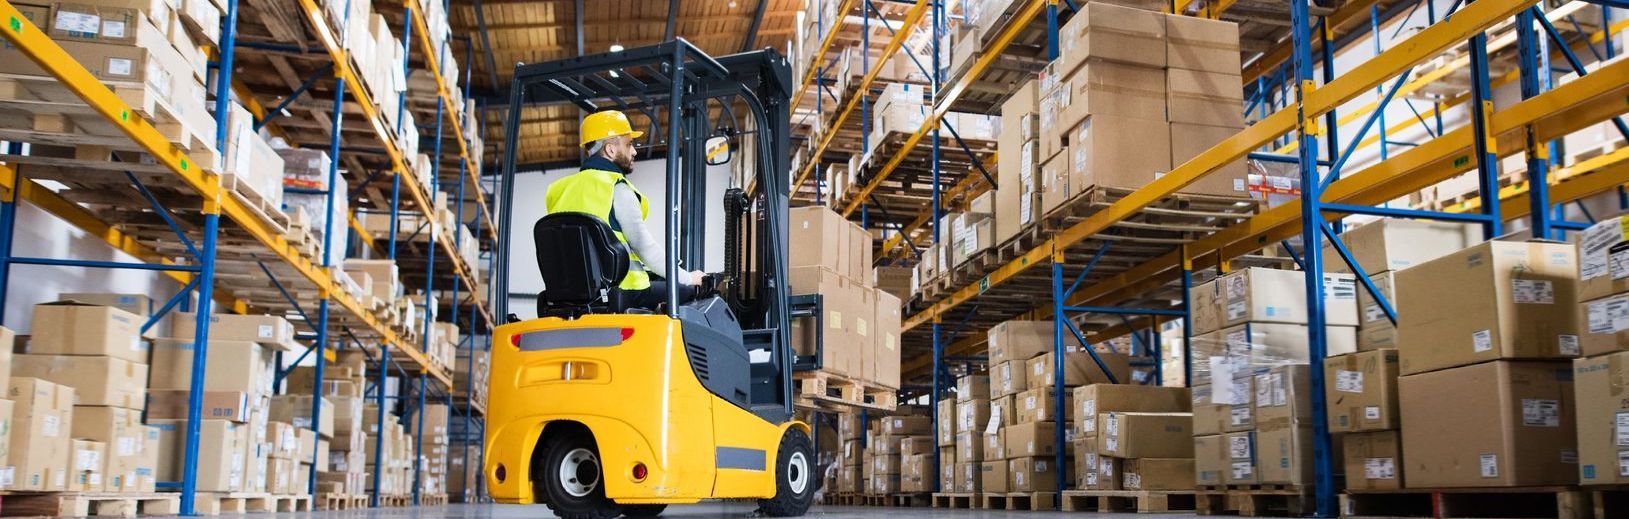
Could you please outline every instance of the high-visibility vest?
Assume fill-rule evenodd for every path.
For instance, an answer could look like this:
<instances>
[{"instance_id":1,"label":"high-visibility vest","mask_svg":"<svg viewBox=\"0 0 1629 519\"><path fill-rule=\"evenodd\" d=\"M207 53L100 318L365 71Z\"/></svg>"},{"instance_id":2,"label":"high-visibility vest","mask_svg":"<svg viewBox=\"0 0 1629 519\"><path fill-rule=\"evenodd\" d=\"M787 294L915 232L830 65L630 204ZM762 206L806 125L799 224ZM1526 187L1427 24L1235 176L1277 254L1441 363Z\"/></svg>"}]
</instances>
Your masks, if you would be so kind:
<instances>
[{"instance_id":1,"label":"high-visibility vest","mask_svg":"<svg viewBox=\"0 0 1629 519\"><path fill-rule=\"evenodd\" d=\"M634 192L640 203L642 221L649 216L648 200L620 173L594 169L583 169L577 173L553 182L546 193L546 206L549 213L570 212L590 214L608 223L612 228L617 239L627 248L628 242L620 226L612 215L614 189L618 184L625 185ZM629 253L630 264L627 274L618 286L624 290L644 290L650 288L650 278L640 257L630 248Z\"/></svg>"}]
</instances>

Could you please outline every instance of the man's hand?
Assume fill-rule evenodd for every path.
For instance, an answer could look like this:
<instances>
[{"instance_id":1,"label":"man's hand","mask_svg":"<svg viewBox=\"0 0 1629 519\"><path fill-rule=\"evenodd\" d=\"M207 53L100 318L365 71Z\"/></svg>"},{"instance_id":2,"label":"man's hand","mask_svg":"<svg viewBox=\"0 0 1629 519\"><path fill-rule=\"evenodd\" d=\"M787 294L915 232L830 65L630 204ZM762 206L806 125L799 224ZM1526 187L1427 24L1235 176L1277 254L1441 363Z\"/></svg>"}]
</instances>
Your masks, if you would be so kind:
<instances>
[{"instance_id":1,"label":"man's hand","mask_svg":"<svg viewBox=\"0 0 1629 519\"><path fill-rule=\"evenodd\" d=\"M687 273L687 278L685 281L686 284L694 286L698 286L702 284L705 272L697 270L699 271L691 271Z\"/></svg>"}]
</instances>

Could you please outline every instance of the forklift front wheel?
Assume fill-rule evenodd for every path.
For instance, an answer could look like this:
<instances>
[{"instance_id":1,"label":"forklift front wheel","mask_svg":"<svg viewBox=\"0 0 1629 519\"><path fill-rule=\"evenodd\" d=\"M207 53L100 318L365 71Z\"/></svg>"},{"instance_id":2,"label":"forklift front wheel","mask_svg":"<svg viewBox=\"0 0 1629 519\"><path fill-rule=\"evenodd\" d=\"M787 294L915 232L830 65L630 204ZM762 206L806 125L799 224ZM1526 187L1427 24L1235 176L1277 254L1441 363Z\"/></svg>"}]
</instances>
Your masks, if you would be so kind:
<instances>
[{"instance_id":1,"label":"forklift front wheel","mask_svg":"<svg viewBox=\"0 0 1629 519\"><path fill-rule=\"evenodd\" d=\"M616 504L605 496L603 481L603 468L591 435L586 430L569 429L553 437L545 449L545 468L541 471L542 481L537 482L546 498L546 504L557 516L566 519L607 519L621 516L622 512Z\"/></svg>"},{"instance_id":2,"label":"forklift front wheel","mask_svg":"<svg viewBox=\"0 0 1629 519\"><path fill-rule=\"evenodd\" d=\"M809 437L801 430L793 428L786 431L779 446L776 467L776 494L774 498L759 501L760 510L765 514L774 517L792 517L804 515L811 505L817 484L813 460L813 444Z\"/></svg>"}]
</instances>

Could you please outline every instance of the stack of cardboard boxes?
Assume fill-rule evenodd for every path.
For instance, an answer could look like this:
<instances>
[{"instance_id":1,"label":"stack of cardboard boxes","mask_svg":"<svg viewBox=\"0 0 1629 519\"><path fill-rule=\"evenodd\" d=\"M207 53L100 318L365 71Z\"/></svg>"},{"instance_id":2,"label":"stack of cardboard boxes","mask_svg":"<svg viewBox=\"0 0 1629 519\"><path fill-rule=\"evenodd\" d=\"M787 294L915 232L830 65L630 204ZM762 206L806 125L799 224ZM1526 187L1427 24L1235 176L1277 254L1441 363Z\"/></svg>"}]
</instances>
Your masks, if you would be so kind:
<instances>
[{"instance_id":1,"label":"stack of cardboard boxes","mask_svg":"<svg viewBox=\"0 0 1629 519\"><path fill-rule=\"evenodd\" d=\"M1357 490L1399 489L1404 486L1398 391L1399 363L1397 329L1378 300L1367 289L1358 289L1359 322L1356 352L1327 357L1323 365L1329 430L1338 436L1347 488ZM1340 236L1353 259L1395 311L1398 301L1395 281L1399 271L1457 251L1480 241L1481 226L1461 223L1381 219L1347 230ZM1325 245L1323 253L1326 272L1350 272L1348 264L1332 246Z\"/></svg>"},{"instance_id":2,"label":"stack of cardboard boxes","mask_svg":"<svg viewBox=\"0 0 1629 519\"><path fill-rule=\"evenodd\" d=\"M870 440L865 451L866 464L867 494L878 495L930 492L937 476L932 469L932 453L937 447L933 437L931 417L919 415L882 417L876 427L868 430Z\"/></svg>"},{"instance_id":3,"label":"stack of cardboard boxes","mask_svg":"<svg viewBox=\"0 0 1629 519\"><path fill-rule=\"evenodd\" d=\"M379 410L373 403L366 403L363 412L363 429L368 436L364 444L363 459L365 470L365 491L372 492L375 485L374 479L377 471L379 494L384 495L403 495L411 493L413 484L412 475L412 466L414 462L411 439L407 435L402 424L395 415L386 414L379 456L382 467L375 464L376 442L373 432L379 424Z\"/></svg>"},{"instance_id":4,"label":"stack of cardboard boxes","mask_svg":"<svg viewBox=\"0 0 1629 519\"><path fill-rule=\"evenodd\" d=\"M417 461L421 466L418 482L421 494L434 495L447 493L446 481L448 472L447 456L450 449L449 444L448 427L451 417L448 406L441 404L427 404L423 410L422 454ZM417 431L420 417L416 416L409 420L410 425L408 435L421 436Z\"/></svg>"},{"instance_id":5,"label":"stack of cardboard boxes","mask_svg":"<svg viewBox=\"0 0 1629 519\"><path fill-rule=\"evenodd\" d=\"M1250 268L1226 274L1193 290L1193 404L1197 484L1203 486L1271 484L1307 485L1311 483L1312 426L1305 273L1298 271ZM1324 279L1325 335L1329 356L1356 351L1357 308L1355 279L1351 274L1326 274Z\"/></svg>"},{"instance_id":6,"label":"stack of cardboard boxes","mask_svg":"<svg viewBox=\"0 0 1629 519\"><path fill-rule=\"evenodd\" d=\"M860 417L857 413L842 413L837 416L839 447L836 457L838 469L834 491L846 493L858 493L867 488L864 475L866 473L864 449L861 440L863 435Z\"/></svg>"},{"instance_id":7,"label":"stack of cardboard boxes","mask_svg":"<svg viewBox=\"0 0 1629 519\"><path fill-rule=\"evenodd\" d=\"M1629 232L1625 232L1623 216L1600 221L1579 235L1579 267L1577 319L1579 330L1579 353L1585 357L1573 362L1578 441L1579 481L1586 485L1629 484L1629 403L1622 398L1622 392L1629 375L1624 372L1624 363L1629 354L1629 276Z\"/></svg>"},{"instance_id":8,"label":"stack of cardboard boxes","mask_svg":"<svg viewBox=\"0 0 1629 519\"><path fill-rule=\"evenodd\" d=\"M1194 488L1196 470L1190 395L1188 389L1124 384L1095 384L1074 388L1073 437L1074 486L1079 489L1104 490L1182 490Z\"/></svg>"},{"instance_id":9,"label":"stack of cardboard boxes","mask_svg":"<svg viewBox=\"0 0 1629 519\"><path fill-rule=\"evenodd\" d=\"M314 457L297 458L304 463L315 463L318 468L316 493L320 494L359 495L364 492L364 443L369 440L363 428L364 389L368 383L365 354L355 349L340 352L336 361L325 366L322 389L319 393L315 387L315 369L299 366L288 376L285 391L292 395L320 395L331 407L325 406L322 411L332 417L332 433L319 437L316 442Z\"/></svg>"},{"instance_id":10,"label":"stack of cardboard boxes","mask_svg":"<svg viewBox=\"0 0 1629 519\"><path fill-rule=\"evenodd\" d=\"M952 468L948 479L942 476L941 489L946 492L969 493L980 493L983 488L983 463L986 458L985 432L990 422L991 402L990 377L980 374L969 374L958 379L954 414L953 437L954 455L948 458L941 457L941 464L950 463Z\"/></svg>"},{"instance_id":11,"label":"stack of cardboard boxes","mask_svg":"<svg viewBox=\"0 0 1629 519\"><path fill-rule=\"evenodd\" d=\"M821 317L822 325L818 330L806 319L792 321L792 346L797 355L818 355L822 371L889 388L899 387L900 357L901 302L894 295L870 286L873 244L869 233L824 206L794 208L790 212L791 243L789 285L792 294L821 294L825 313Z\"/></svg>"},{"instance_id":12,"label":"stack of cardboard boxes","mask_svg":"<svg viewBox=\"0 0 1629 519\"><path fill-rule=\"evenodd\" d=\"M1409 488L1534 486L1576 484L1579 478L1572 358L1581 355L1577 247L1566 243L1489 241L1397 272L1395 276L1398 305L1399 397L1401 407L1403 475ZM1608 293L1595 286L1585 296ZM1594 424L1611 418L1591 417Z\"/></svg>"}]
</instances>

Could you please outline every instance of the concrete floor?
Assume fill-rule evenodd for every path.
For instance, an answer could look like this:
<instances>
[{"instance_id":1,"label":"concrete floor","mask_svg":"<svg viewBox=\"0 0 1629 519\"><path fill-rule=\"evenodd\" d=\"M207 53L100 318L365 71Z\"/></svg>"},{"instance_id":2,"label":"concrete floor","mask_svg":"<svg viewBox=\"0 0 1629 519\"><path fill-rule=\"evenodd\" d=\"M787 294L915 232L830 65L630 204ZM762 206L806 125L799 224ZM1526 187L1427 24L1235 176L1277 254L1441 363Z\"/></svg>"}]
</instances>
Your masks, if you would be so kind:
<instances>
[{"instance_id":1,"label":"concrete floor","mask_svg":"<svg viewBox=\"0 0 1629 519\"><path fill-rule=\"evenodd\" d=\"M442 518L471 519L529 519L552 518L553 514L542 506L498 505L485 504L469 505L454 504L440 507L398 508L316 513L316 517L330 517L336 519L364 518L369 519L419 519ZM1016 512L973 510L953 510L926 508L887 508L818 506L810 510L809 517L838 518L866 518L886 515L892 519L912 519L936 517L985 518L1030 517L1056 514L1056 512ZM755 506L749 503L723 502L710 502L702 504L670 507L662 517L687 518L740 518L751 517ZM1072 513L1069 517L1113 517L1143 519L1186 519L1198 517L1192 514L1114 514Z\"/></svg>"}]
</instances>

